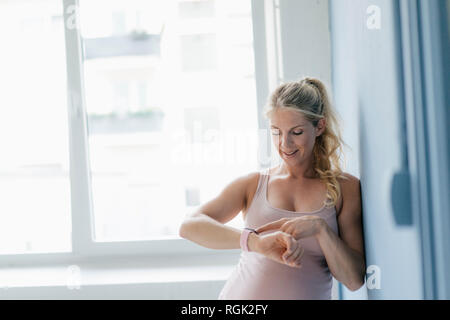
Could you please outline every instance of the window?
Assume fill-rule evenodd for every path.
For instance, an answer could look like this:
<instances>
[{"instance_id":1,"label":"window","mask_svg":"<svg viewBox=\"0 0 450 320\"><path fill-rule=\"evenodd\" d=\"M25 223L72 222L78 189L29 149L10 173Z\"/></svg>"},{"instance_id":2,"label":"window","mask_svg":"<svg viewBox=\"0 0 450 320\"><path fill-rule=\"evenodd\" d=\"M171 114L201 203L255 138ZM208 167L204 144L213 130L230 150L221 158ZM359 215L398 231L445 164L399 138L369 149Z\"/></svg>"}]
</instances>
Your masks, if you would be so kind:
<instances>
[{"instance_id":1,"label":"window","mask_svg":"<svg viewBox=\"0 0 450 320\"><path fill-rule=\"evenodd\" d=\"M186 213L194 211L199 205L216 196L231 178L257 168L257 117L252 38L244 36L252 33L250 1L169 1L165 0L151 1L94 1L80 0L81 39L84 45L84 84L86 92L89 161L95 234L95 240L101 242L161 239L177 237L179 225ZM238 216L230 225L242 226L242 220ZM219 7L223 12L215 14ZM236 67L237 62L245 68Z\"/></svg>"},{"instance_id":2,"label":"window","mask_svg":"<svg viewBox=\"0 0 450 320\"><path fill-rule=\"evenodd\" d=\"M69 150L64 29L62 1L0 1L0 36L2 43L0 58L0 84L1 90L0 143L1 149L0 168L0 254L39 253L66 252L71 251L71 200L69 174Z\"/></svg>"},{"instance_id":3,"label":"window","mask_svg":"<svg viewBox=\"0 0 450 320\"><path fill-rule=\"evenodd\" d=\"M72 0L24 0L19 2L0 2L0 21L2 42L0 85L7 88L0 97L3 114L0 120L2 155L0 159L0 254L72 252L96 254L177 252L172 245L175 239L181 248L190 250L185 241L178 240L178 228L186 213L192 212L201 204L215 197L232 178L245 174L257 168L258 131L250 1L234 0L203 1L203 13L196 17L187 1L169 0L140 1ZM242 228L242 220L239 215L230 225ZM75 16L75 27L63 27ZM171 241L170 248L163 247Z\"/></svg>"},{"instance_id":4,"label":"window","mask_svg":"<svg viewBox=\"0 0 450 320\"><path fill-rule=\"evenodd\" d=\"M180 37L181 43L182 61L183 71L186 72L193 71L212 70L216 68L216 61L217 57L216 48L216 38L214 34L195 34L193 35L183 35Z\"/></svg>"},{"instance_id":5,"label":"window","mask_svg":"<svg viewBox=\"0 0 450 320\"><path fill-rule=\"evenodd\" d=\"M179 13L179 17L182 19L205 18L210 18L214 16L215 10L215 0L190 0L188 1L179 1L178 5Z\"/></svg>"},{"instance_id":6,"label":"window","mask_svg":"<svg viewBox=\"0 0 450 320\"><path fill-rule=\"evenodd\" d=\"M185 108L184 113L184 128L189 135L192 143L198 142L202 143L206 142L206 134L208 130L220 130L220 116L218 108L212 108L204 107L202 108Z\"/></svg>"}]
</instances>

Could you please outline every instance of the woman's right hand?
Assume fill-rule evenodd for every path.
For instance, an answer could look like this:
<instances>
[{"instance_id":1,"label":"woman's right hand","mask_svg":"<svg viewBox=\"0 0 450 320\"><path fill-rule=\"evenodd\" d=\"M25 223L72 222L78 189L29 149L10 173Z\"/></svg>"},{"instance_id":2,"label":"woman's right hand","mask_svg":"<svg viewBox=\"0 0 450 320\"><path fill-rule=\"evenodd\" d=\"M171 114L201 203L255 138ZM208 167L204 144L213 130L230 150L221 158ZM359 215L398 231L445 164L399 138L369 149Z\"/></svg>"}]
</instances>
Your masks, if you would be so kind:
<instances>
[{"instance_id":1,"label":"woman's right hand","mask_svg":"<svg viewBox=\"0 0 450 320\"><path fill-rule=\"evenodd\" d=\"M304 252L304 249L298 241L289 234L279 231L277 231L272 233L256 236L253 251L257 252L277 262L288 265L292 267L301 268L301 258Z\"/></svg>"}]
</instances>

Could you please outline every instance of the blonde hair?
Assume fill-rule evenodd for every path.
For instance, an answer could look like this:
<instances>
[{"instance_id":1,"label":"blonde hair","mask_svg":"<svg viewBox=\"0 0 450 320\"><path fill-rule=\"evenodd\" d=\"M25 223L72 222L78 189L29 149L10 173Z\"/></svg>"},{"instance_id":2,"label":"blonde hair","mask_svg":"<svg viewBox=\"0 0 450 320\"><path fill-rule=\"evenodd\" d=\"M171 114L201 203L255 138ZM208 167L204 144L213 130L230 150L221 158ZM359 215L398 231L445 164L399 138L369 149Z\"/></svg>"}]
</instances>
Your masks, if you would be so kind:
<instances>
[{"instance_id":1,"label":"blonde hair","mask_svg":"<svg viewBox=\"0 0 450 320\"><path fill-rule=\"evenodd\" d=\"M264 111L264 116L269 119L274 111L281 108L288 108L299 112L316 127L320 119L325 119L326 125L324 132L316 138L316 140L313 151L314 156L313 161L314 170L320 179L326 184L327 192L327 198L324 204L329 207L335 206L341 194L341 189L337 179L342 178L346 179L340 165L340 155L343 155L342 145L345 144L341 137L337 115L330 102L325 85L320 80L310 77L306 77L297 82L290 82L280 85L272 94Z\"/></svg>"}]
</instances>

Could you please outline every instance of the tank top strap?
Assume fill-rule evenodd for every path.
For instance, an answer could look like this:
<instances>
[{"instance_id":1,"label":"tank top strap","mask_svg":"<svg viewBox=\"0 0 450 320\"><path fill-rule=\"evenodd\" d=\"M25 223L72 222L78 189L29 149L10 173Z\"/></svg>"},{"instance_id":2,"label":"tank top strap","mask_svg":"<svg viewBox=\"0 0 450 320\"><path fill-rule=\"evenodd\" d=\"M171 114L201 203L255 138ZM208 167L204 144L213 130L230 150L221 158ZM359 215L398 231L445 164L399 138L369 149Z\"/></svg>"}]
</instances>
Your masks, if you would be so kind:
<instances>
[{"instance_id":1,"label":"tank top strap","mask_svg":"<svg viewBox=\"0 0 450 320\"><path fill-rule=\"evenodd\" d=\"M260 197L263 196L266 189L268 174L268 168L267 168L259 171L259 176L257 188L255 192L254 199L253 201L259 200L258 201L264 200Z\"/></svg>"},{"instance_id":2,"label":"tank top strap","mask_svg":"<svg viewBox=\"0 0 450 320\"><path fill-rule=\"evenodd\" d=\"M259 169L259 175L257 187L251 203L250 203L244 216L245 227L252 227L253 224L260 219L259 217L260 213L260 209L264 202L264 197L265 187L267 179L268 169Z\"/></svg>"},{"instance_id":3,"label":"tank top strap","mask_svg":"<svg viewBox=\"0 0 450 320\"><path fill-rule=\"evenodd\" d=\"M269 172L270 168L266 168L260 171L260 177L258 185L258 192L261 193L266 190L269 174Z\"/></svg>"}]
</instances>

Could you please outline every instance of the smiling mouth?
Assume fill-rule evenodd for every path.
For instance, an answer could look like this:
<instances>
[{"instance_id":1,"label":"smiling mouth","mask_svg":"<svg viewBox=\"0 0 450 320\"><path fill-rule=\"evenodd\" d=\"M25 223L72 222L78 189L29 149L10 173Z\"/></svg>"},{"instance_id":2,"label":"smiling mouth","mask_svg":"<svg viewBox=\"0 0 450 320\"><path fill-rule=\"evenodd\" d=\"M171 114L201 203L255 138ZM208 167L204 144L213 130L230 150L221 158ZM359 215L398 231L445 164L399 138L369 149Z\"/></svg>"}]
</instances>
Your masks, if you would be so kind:
<instances>
[{"instance_id":1,"label":"smiling mouth","mask_svg":"<svg viewBox=\"0 0 450 320\"><path fill-rule=\"evenodd\" d=\"M294 151L296 152L290 153L289 154L282 151L282 152L284 155L290 157L288 156L292 156L298 152L298 150Z\"/></svg>"}]
</instances>

